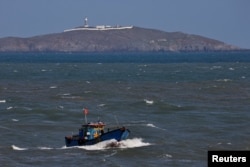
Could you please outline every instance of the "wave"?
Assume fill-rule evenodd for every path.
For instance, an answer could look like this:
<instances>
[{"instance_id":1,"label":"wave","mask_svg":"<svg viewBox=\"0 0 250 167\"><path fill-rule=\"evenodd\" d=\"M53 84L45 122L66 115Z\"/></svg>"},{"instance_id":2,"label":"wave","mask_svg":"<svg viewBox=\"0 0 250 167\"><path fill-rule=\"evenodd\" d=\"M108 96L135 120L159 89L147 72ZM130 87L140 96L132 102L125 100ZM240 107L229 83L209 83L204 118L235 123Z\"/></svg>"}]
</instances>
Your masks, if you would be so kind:
<instances>
[{"instance_id":1,"label":"wave","mask_svg":"<svg viewBox=\"0 0 250 167\"><path fill-rule=\"evenodd\" d=\"M56 89L58 87L56 86L51 86L48 88L52 89Z\"/></svg>"},{"instance_id":2,"label":"wave","mask_svg":"<svg viewBox=\"0 0 250 167\"><path fill-rule=\"evenodd\" d=\"M215 80L218 82L229 82L233 80L229 79L225 78L226 79L221 79Z\"/></svg>"},{"instance_id":3,"label":"wave","mask_svg":"<svg viewBox=\"0 0 250 167\"><path fill-rule=\"evenodd\" d=\"M102 103L102 104L97 105L100 107L103 107L107 104Z\"/></svg>"},{"instance_id":4,"label":"wave","mask_svg":"<svg viewBox=\"0 0 250 167\"><path fill-rule=\"evenodd\" d=\"M132 138L134 139L130 139L124 140L120 142L121 144L120 148L133 148L140 147L149 146L153 144L146 142L144 142L142 138Z\"/></svg>"},{"instance_id":5,"label":"wave","mask_svg":"<svg viewBox=\"0 0 250 167\"><path fill-rule=\"evenodd\" d=\"M112 148L122 148L120 149L133 148L142 147L151 145L150 143L146 142L144 142L142 138L132 138L134 139L130 139L124 140L119 142L114 139L109 140L97 143L98 144L86 146L81 146L69 147L63 146L59 148L44 147L28 148L19 147L15 145L13 145L10 147L14 150L20 151L29 150L51 150L56 149L54 150L67 149L75 149L75 148L87 150L89 151L104 150Z\"/></svg>"},{"instance_id":6,"label":"wave","mask_svg":"<svg viewBox=\"0 0 250 167\"><path fill-rule=\"evenodd\" d=\"M38 147L38 149L43 150L50 150L54 148L46 147Z\"/></svg>"},{"instance_id":7,"label":"wave","mask_svg":"<svg viewBox=\"0 0 250 167\"><path fill-rule=\"evenodd\" d=\"M120 148L124 149L129 148L134 148L148 146L152 144L145 142L144 142L142 138L132 138L134 139L129 139L123 140L119 142L117 140L113 139L101 142L94 145L86 146L77 146L72 148L77 148L87 150L92 150L90 151L97 150L103 150L113 148ZM67 147L65 149L69 148L71 147Z\"/></svg>"},{"instance_id":8,"label":"wave","mask_svg":"<svg viewBox=\"0 0 250 167\"><path fill-rule=\"evenodd\" d=\"M8 110L10 110L14 108L11 106L6 108Z\"/></svg>"},{"instance_id":9,"label":"wave","mask_svg":"<svg viewBox=\"0 0 250 167\"><path fill-rule=\"evenodd\" d=\"M28 107L20 107L16 106L12 107L14 106L10 106L6 108L6 110L19 109L21 109L29 111L34 110L32 108Z\"/></svg>"},{"instance_id":10,"label":"wave","mask_svg":"<svg viewBox=\"0 0 250 167\"><path fill-rule=\"evenodd\" d=\"M24 150L28 150L28 148L24 148L18 147L14 145L11 146L13 150L16 150L20 151Z\"/></svg>"},{"instance_id":11,"label":"wave","mask_svg":"<svg viewBox=\"0 0 250 167\"><path fill-rule=\"evenodd\" d=\"M111 140L100 142L94 145L84 146L78 146L74 147L77 148L87 150L103 150L111 147L111 145L115 145L113 146L117 145L117 141L115 139L111 139Z\"/></svg>"},{"instance_id":12,"label":"wave","mask_svg":"<svg viewBox=\"0 0 250 167\"><path fill-rule=\"evenodd\" d=\"M0 126L1 130L2 129L12 130L9 128L4 126Z\"/></svg>"},{"instance_id":13,"label":"wave","mask_svg":"<svg viewBox=\"0 0 250 167\"><path fill-rule=\"evenodd\" d=\"M79 96L61 96L62 99L81 99L83 97Z\"/></svg>"},{"instance_id":14,"label":"wave","mask_svg":"<svg viewBox=\"0 0 250 167\"><path fill-rule=\"evenodd\" d=\"M0 103L6 103L6 102L5 98L4 100L0 100Z\"/></svg>"},{"instance_id":15,"label":"wave","mask_svg":"<svg viewBox=\"0 0 250 167\"><path fill-rule=\"evenodd\" d=\"M37 147L33 147L27 148L23 147L19 147L15 145L11 145L11 148L14 150L20 151L31 150L45 150L60 149L64 149L64 147L58 148L45 147L41 146Z\"/></svg>"},{"instance_id":16,"label":"wave","mask_svg":"<svg viewBox=\"0 0 250 167\"><path fill-rule=\"evenodd\" d=\"M150 105L154 104L154 101L152 100L144 99L144 101L147 102L145 103Z\"/></svg>"},{"instance_id":17,"label":"wave","mask_svg":"<svg viewBox=\"0 0 250 167\"><path fill-rule=\"evenodd\" d=\"M222 69L222 66L214 66L210 68L210 70L221 69Z\"/></svg>"},{"instance_id":18,"label":"wave","mask_svg":"<svg viewBox=\"0 0 250 167\"><path fill-rule=\"evenodd\" d=\"M18 122L19 120L14 118L10 120L14 121L12 122Z\"/></svg>"},{"instance_id":19,"label":"wave","mask_svg":"<svg viewBox=\"0 0 250 167\"><path fill-rule=\"evenodd\" d=\"M153 124L147 124L146 126L150 127L159 128L157 127Z\"/></svg>"},{"instance_id":20,"label":"wave","mask_svg":"<svg viewBox=\"0 0 250 167\"><path fill-rule=\"evenodd\" d=\"M146 126L159 129L163 130L167 130L159 127L158 127L153 124L148 123L147 125L146 123Z\"/></svg>"}]
</instances>

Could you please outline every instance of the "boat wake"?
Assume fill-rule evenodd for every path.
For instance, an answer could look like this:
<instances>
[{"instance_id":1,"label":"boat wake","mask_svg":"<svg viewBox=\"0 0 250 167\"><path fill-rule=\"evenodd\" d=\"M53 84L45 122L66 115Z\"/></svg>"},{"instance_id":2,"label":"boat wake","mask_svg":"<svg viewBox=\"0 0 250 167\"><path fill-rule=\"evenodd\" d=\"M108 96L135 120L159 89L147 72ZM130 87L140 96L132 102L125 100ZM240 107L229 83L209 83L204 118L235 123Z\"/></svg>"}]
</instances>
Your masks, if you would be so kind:
<instances>
[{"instance_id":1,"label":"boat wake","mask_svg":"<svg viewBox=\"0 0 250 167\"><path fill-rule=\"evenodd\" d=\"M98 143L94 145L84 146L80 146L68 147L64 146L59 148L43 147L28 148L20 147L13 145L11 147L12 149L17 151L34 150L56 150L69 149L73 149L78 148L76 149L93 150L104 150L112 148L119 148L123 149L130 148L134 148L148 146L152 145L152 144L145 142L144 142L142 138L135 138L131 139L127 139L119 142L114 139L101 142Z\"/></svg>"},{"instance_id":2,"label":"boat wake","mask_svg":"<svg viewBox=\"0 0 250 167\"><path fill-rule=\"evenodd\" d=\"M132 138L134 139L129 139L123 140L119 142L114 139L106 141L101 142L94 145L86 146L75 146L78 148L88 150L103 150L113 148L120 148L124 149L129 148L134 148L148 146L152 144L145 142L144 142L142 138Z\"/></svg>"},{"instance_id":3,"label":"boat wake","mask_svg":"<svg viewBox=\"0 0 250 167\"><path fill-rule=\"evenodd\" d=\"M153 144L146 142L144 142L142 138L133 138L135 139L130 139L124 140L120 142L121 144L120 148L133 148L140 147L149 146Z\"/></svg>"}]
</instances>

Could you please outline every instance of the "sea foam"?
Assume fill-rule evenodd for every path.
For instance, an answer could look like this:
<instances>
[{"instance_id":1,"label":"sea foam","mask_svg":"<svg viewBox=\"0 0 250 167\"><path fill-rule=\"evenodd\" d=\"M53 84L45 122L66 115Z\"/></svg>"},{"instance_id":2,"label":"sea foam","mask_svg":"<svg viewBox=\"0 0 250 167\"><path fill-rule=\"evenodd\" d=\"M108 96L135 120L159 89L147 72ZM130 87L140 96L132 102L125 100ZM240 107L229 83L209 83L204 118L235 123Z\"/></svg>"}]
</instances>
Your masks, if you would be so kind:
<instances>
[{"instance_id":1,"label":"sea foam","mask_svg":"<svg viewBox=\"0 0 250 167\"><path fill-rule=\"evenodd\" d=\"M20 151L24 150L28 150L28 148L24 148L18 147L14 145L11 146L13 150L16 150Z\"/></svg>"},{"instance_id":2,"label":"sea foam","mask_svg":"<svg viewBox=\"0 0 250 167\"><path fill-rule=\"evenodd\" d=\"M0 103L6 103L6 100L0 100Z\"/></svg>"},{"instance_id":3,"label":"sea foam","mask_svg":"<svg viewBox=\"0 0 250 167\"><path fill-rule=\"evenodd\" d=\"M144 99L144 100L146 103L147 104L151 105L155 102L152 100Z\"/></svg>"},{"instance_id":4,"label":"sea foam","mask_svg":"<svg viewBox=\"0 0 250 167\"><path fill-rule=\"evenodd\" d=\"M90 151L104 150L112 148L119 148L123 149L130 148L135 148L139 147L150 146L151 144L147 142L144 142L142 138L132 138L134 139L129 139L123 140L119 142L117 140L113 139L97 143L97 144L85 146L80 146L68 147L64 146L59 148L54 148L42 146L29 148L19 147L15 145L13 145L10 147L14 150L20 151L29 150L49 150L58 149L56 150L65 149L82 149Z\"/></svg>"},{"instance_id":5,"label":"sea foam","mask_svg":"<svg viewBox=\"0 0 250 167\"><path fill-rule=\"evenodd\" d=\"M68 147L64 147L61 149L77 148L87 150L103 150L111 148L123 148L121 149L130 148L134 148L147 146L151 145L150 143L146 142L144 142L142 138L132 138L134 139L129 139L123 140L119 142L114 139L109 140L97 143L98 144L88 146L84 146Z\"/></svg>"}]
</instances>

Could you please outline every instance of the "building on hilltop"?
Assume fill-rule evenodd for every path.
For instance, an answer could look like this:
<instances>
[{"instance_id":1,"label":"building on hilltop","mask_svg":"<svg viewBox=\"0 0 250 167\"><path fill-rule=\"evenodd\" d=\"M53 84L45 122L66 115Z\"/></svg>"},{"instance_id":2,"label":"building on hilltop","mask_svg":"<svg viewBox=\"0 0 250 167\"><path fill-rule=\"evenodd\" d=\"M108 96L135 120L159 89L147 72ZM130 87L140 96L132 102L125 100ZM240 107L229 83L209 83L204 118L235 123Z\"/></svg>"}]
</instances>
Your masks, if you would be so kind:
<instances>
[{"instance_id":1,"label":"building on hilltop","mask_svg":"<svg viewBox=\"0 0 250 167\"><path fill-rule=\"evenodd\" d=\"M82 26L70 29L67 29L63 31L66 32L72 31L87 30L115 30L130 29L134 27L132 26L120 26L116 25L118 26L102 25L97 25L93 27L88 25L88 19L86 16L84 20L84 25Z\"/></svg>"}]
</instances>

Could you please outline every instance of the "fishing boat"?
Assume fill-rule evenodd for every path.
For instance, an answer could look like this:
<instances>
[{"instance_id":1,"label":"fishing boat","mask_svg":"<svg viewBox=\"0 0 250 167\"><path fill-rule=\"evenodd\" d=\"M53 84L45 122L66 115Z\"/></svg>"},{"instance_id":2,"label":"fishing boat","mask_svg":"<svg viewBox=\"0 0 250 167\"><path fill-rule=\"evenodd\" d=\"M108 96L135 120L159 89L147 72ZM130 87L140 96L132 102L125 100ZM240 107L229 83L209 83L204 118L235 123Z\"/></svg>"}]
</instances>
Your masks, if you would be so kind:
<instances>
[{"instance_id":1,"label":"fishing boat","mask_svg":"<svg viewBox=\"0 0 250 167\"><path fill-rule=\"evenodd\" d=\"M65 136L65 142L67 147L78 146L93 145L100 142L114 139L118 142L122 140L123 140L127 139L130 133L130 130L124 127L119 127L112 129L112 130L108 128L105 132L105 129L104 129L106 125L102 122L100 121L96 121L98 122L92 122L83 124L79 130L79 132L80 133L69 136ZM85 122L87 122L86 116L88 112L87 109L84 109L85 117Z\"/></svg>"}]
</instances>

